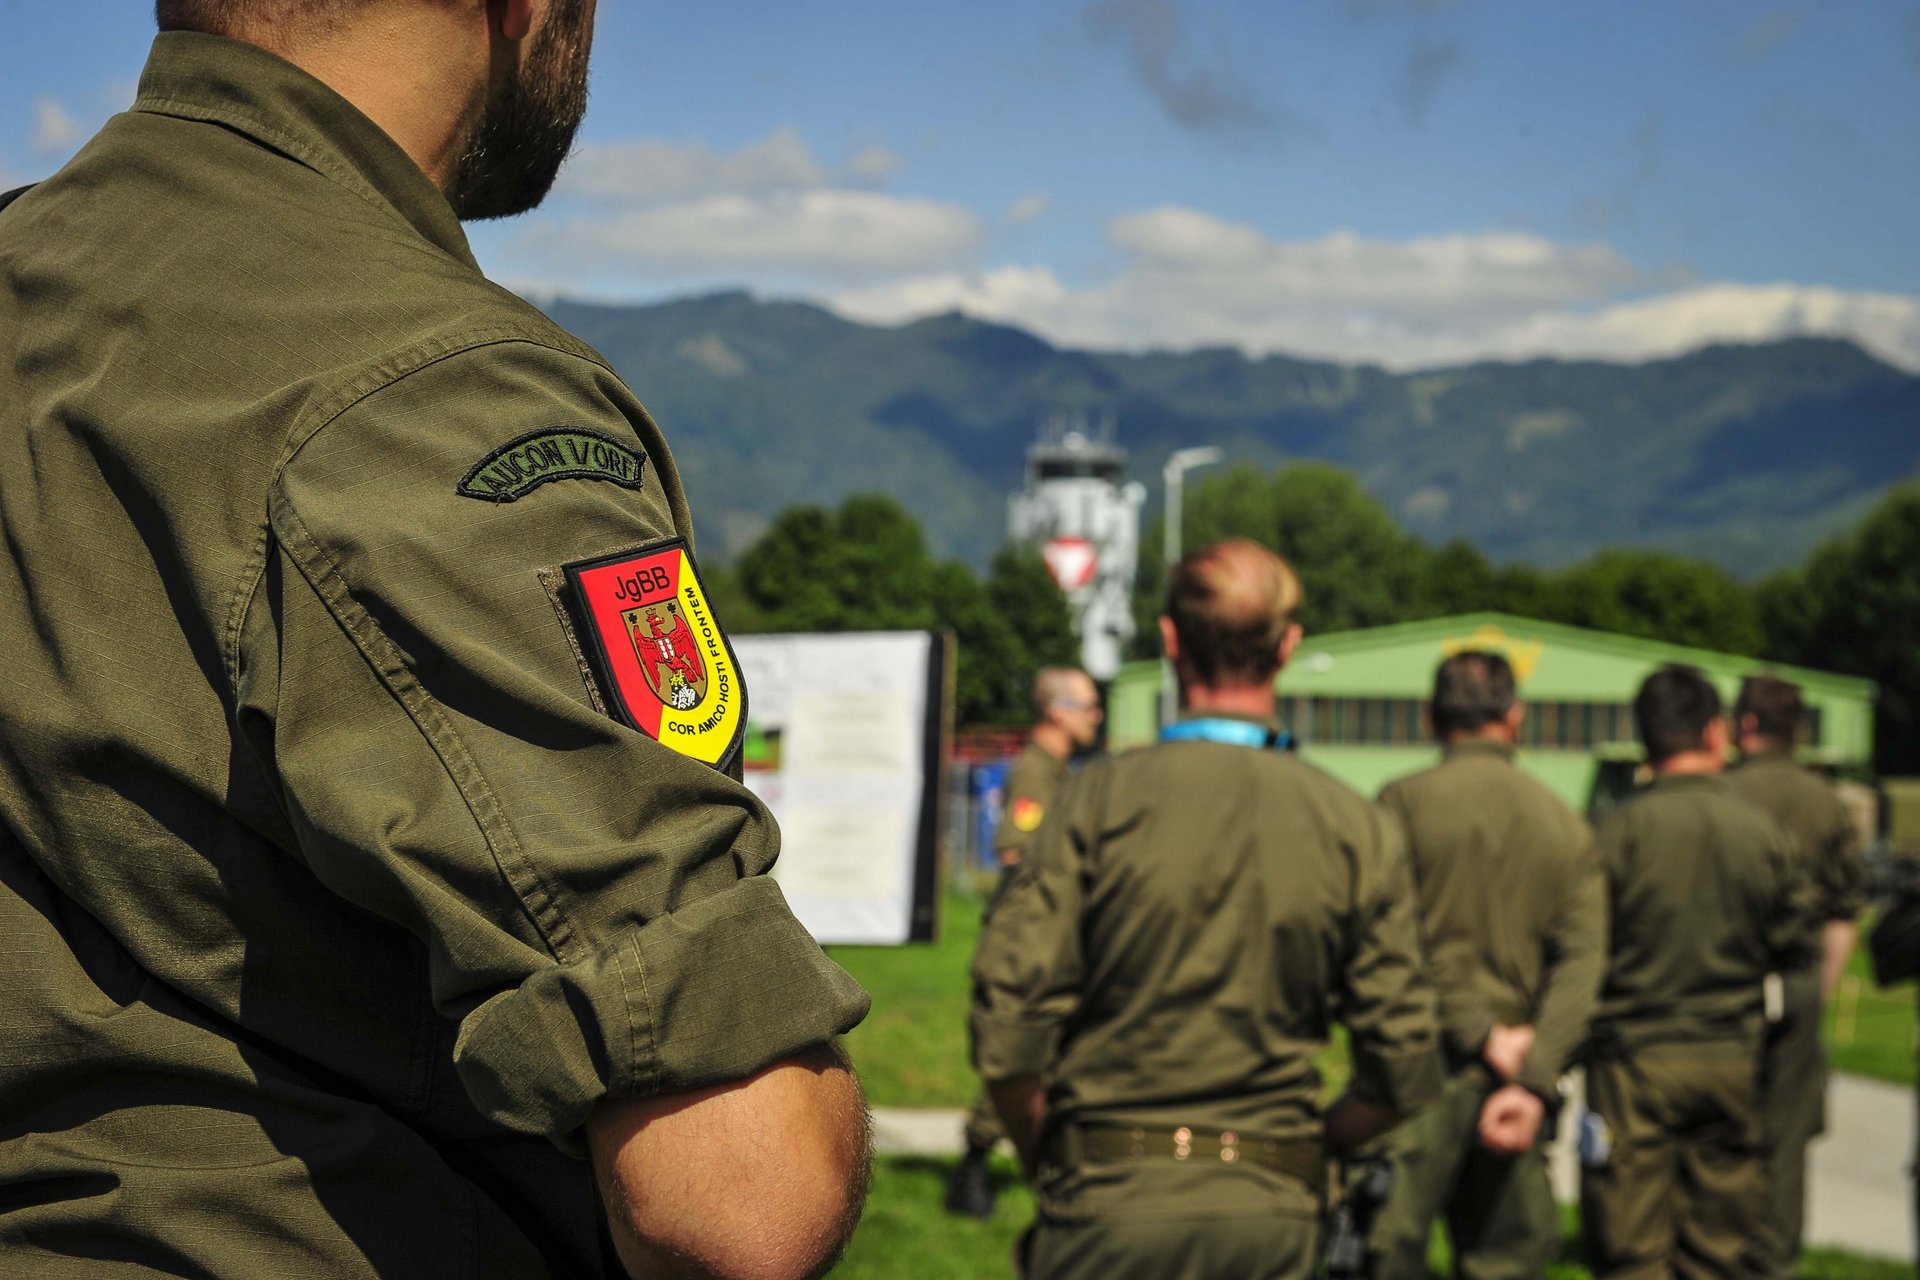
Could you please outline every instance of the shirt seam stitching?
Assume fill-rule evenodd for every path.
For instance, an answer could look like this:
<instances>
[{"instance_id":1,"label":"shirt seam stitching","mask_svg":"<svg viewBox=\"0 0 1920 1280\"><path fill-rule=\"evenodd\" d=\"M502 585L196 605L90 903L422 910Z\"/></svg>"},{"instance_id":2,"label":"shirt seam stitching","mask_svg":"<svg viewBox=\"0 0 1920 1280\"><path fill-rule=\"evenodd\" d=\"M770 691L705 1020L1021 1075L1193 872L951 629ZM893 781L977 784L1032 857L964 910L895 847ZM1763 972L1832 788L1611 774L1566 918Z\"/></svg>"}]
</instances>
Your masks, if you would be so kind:
<instances>
[{"instance_id":1,"label":"shirt seam stitching","mask_svg":"<svg viewBox=\"0 0 1920 1280\"><path fill-rule=\"evenodd\" d=\"M283 443L283 452L270 481L271 489L278 490L286 467L316 437L361 402L442 361L491 346L524 344L583 361L614 376L618 376L602 359L525 332L515 326L499 325L434 339L404 349L346 383L293 425Z\"/></svg>"},{"instance_id":2,"label":"shirt seam stitching","mask_svg":"<svg viewBox=\"0 0 1920 1280\"><path fill-rule=\"evenodd\" d=\"M276 516L294 527L281 537L294 562L394 700L400 704L455 785L493 861L538 930L544 947L560 964L573 962L575 942L572 927L553 890L520 844L482 771L456 730L444 718L440 706L411 673L402 654L354 597L344 578L277 486L271 502ZM306 563L301 551L308 552L315 564Z\"/></svg>"}]
</instances>

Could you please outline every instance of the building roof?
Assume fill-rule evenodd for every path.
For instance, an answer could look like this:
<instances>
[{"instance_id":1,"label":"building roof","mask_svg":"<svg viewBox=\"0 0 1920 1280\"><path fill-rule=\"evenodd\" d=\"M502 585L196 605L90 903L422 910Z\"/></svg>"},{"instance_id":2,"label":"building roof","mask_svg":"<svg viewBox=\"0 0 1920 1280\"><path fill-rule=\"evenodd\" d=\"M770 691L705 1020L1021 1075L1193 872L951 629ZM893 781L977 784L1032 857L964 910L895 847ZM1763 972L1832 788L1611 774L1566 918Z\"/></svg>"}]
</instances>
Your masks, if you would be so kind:
<instances>
[{"instance_id":1,"label":"building roof","mask_svg":"<svg viewBox=\"0 0 1920 1280\"><path fill-rule=\"evenodd\" d=\"M1492 612L1481 612L1308 637L1279 680L1283 694L1424 697L1430 692L1434 665L1442 656L1465 649L1486 648L1505 654L1513 664L1523 692L1528 698L1588 701L1629 700L1650 669L1670 663L1693 664L1719 683L1730 684L1749 674L1770 673L1796 682L1808 698L1872 701L1876 689L1871 681L1737 655Z\"/></svg>"}]
</instances>

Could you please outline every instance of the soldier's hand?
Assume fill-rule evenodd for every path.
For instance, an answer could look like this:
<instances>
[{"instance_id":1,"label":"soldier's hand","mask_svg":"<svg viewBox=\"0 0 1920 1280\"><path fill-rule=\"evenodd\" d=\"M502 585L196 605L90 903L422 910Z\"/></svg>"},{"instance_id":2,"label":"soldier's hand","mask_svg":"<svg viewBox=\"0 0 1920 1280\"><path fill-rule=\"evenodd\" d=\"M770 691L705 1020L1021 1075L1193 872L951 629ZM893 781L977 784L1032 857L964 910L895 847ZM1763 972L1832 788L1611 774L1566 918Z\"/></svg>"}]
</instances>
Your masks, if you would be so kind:
<instances>
[{"instance_id":1,"label":"soldier's hand","mask_svg":"<svg viewBox=\"0 0 1920 1280\"><path fill-rule=\"evenodd\" d=\"M1529 1025L1515 1027L1495 1025L1489 1033L1482 1051L1482 1058L1504 1080L1512 1080L1518 1076L1533 1045L1535 1036L1534 1029Z\"/></svg>"},{"instance_id":2,"label":"soldier's hand","mask_svg":"<svg viewBox=\"0 0 1920 1280\"><path fill-rule=\"evenodd\" d=\"M1545 1114L1545 1105L1535 1094L1518 1085L1507 1085L1495 1091L1482 1106L1478 1129L1481 1143L1498 1154L1517 1155L1531 1149L1539 1133Z\"/></svg>"}]
</instances>

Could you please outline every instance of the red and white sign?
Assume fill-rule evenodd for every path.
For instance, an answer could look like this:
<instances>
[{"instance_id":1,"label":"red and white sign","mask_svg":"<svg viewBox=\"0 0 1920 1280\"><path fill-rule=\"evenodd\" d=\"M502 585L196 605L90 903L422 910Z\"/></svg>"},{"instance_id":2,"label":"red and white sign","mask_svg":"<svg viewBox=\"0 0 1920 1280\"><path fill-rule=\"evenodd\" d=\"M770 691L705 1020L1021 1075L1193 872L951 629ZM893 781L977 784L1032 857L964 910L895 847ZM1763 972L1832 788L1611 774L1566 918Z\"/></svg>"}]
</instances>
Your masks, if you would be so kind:
<instances>
[{"instance_id":1,"label":"red and white sign","mask_svg":"<svg viewBox=\"0 0 1920 1280\"><path fill-rule=\"evenodd\" d=\"M1043 559L1053 578L1063 591L1072 592L1092 583L1097 567L1099 553L1087 539L1077 537L1057 537L1047 542L1042 551Z\"/></svg>"}]
</instances>

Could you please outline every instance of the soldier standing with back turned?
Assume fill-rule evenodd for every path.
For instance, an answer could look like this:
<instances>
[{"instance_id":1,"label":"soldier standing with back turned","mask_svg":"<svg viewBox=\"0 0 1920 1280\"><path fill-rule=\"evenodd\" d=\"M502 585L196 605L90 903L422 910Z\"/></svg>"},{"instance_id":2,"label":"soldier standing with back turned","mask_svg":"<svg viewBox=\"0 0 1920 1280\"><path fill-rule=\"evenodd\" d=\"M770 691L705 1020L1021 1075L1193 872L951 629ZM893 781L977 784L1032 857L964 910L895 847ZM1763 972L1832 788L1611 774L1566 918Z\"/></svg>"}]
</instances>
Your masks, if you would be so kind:
<instances>
[{"instance_id":1,"label":"soldier standing with back turned","mask_svg":"<svg viewBox=\"0 0 1920 1280\"><path fill-rule=\"evenodd\" d=\"M1595 1277L1756 1277L1765 1274L1768 1199L1761 1071L1765 977L1797 962L1806 942L1807 886L1790 839L1765 814L1741 800L1721 777L1729 736L1718 692L1695 668L1673 665L1645 680L1634 703L1635 723L1655 773L1653 786L1604 819L1597 835L1609 882L1611 934L1609 963L1588 1054L1588 1126L1583 1135L1582 1220Z\"/></svg>"},{"instance_id":2,"label":"soldier standing with back turned","mask_svg":"<svg viewBox=\"0 0 1920 1280\"><path fill-rule=\"evenodd\" d=\"M1004 787L1005 807L993 841L1001 872L999 897L1069 775L1072 755L1095 745L1103 715L1098 689L1087 672L1071 667L1046 667L1035 675L1030 693L1037 720L1032 736L1011 765ZM964 1124L965 1152L948 1183L945 1204L950 1212L983 1219L991 1214L995 1196L988 1168L988 1155L1005 1134L989 1094L983 1087Z\"/></svg>"},{"instance_id":3,"label":"soldier standing with back turned","mask_svg":"<svg viewBox=\"0 0 1920 1280\"><path fill-rule=\"evenodd\" d=\"M1387 816L1289 752L1275 716L1274 675L1298 644L1299 581L1284 562L1259 545L1238 539L1189 554L1172 572L1161 634L1181 686L1183 715L1154 747L1092 763L1068 784L990 918L973 966L975 1058L1038 1193L1040 1217L1025 1242L1028 1277L1164 1280L1287 1280L1312 1274L1326 1149L1351 1149L1434 1097L1439 1085L1438 1037L1400 834ZM1337 1016L1349 1029L1355 1076L1346 1096L1322 1113L1314 1061Z\"/></svg>"},{"instance_id":4,"label":"soldier standing with back turned","mask_svg":"<svg viewBox=\"0 0 1920 1280\"><path fill-rule=\"evenodd\" d=\"M1378 1280L1420 1280L1427 1275L1427 1248L1433 1218L1445 1213L1458 1275L1478 1280L1538 1278L1559 1247L1560 1230L1540 1138L1544 1120L1558 1102L1557 1082L1586 1029L1605 965L1606 887L1589 827L1549 791L1513 766L1514 745L1523 715L1508 660L1496 653L1465 652L1446 659L1436 673L1430 719L1446 753L1442 764L1387 786L1379 802L1405 825L1451 1076L1438 1100L1385 1139L1395 1181L1370 1242Z\"/></svg>"},{"instance_id":5,"label":"soldier standing with back turned","mask_svg":"<svg viewBox=\"0 0 1920 1280\"><path fill-rule=\"evenodd\" d=\"M1862 907L1865 869L1853 823L1829 782L1795 762L1793 753L1805 712L1798 686L1773 676L1752 676L1744 681L1736 704L1734 728L1742 762L1727 775L1735 792L1767 813L1793 839L1816 892L1819 946L1805 955L1803 963L1783 973L1783 1016L1769 1027L1764 1070L1772 1200L1769 1241L1773 1248L1770 1276L1791 1277L1800 1249L1806 1198L1806 1146L1825 1129L1826 1059L1820 1036L1821 1009L1837 985L1855 941L1855 918Z\"/></svg>"}]
</instances>

